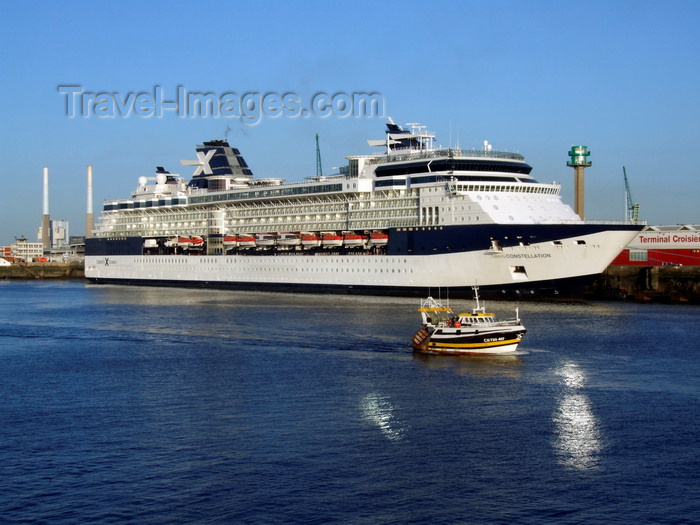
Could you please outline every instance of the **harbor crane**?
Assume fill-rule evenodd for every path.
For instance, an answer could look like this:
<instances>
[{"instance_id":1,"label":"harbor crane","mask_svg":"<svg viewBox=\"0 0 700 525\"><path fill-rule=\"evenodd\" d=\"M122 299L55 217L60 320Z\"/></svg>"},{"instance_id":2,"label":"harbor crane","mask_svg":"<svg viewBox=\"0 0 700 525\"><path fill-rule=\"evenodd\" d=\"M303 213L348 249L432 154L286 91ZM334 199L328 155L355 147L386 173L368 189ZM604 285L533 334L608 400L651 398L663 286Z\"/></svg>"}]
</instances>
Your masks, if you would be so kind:
<instances>
[{"instance_id":1,"label":"harbor crane","mask_svg":"<svg viewBox=\"0 0 700 525\"><path fill-rule=\"evenodd\" d=\"M625 219L629 221L637 222L639 218L639 213L640 205L637 203L633 203L629 184L627 176L625 167L623 165L623 169L625 188Z\"/></svg>"}]
</instances>

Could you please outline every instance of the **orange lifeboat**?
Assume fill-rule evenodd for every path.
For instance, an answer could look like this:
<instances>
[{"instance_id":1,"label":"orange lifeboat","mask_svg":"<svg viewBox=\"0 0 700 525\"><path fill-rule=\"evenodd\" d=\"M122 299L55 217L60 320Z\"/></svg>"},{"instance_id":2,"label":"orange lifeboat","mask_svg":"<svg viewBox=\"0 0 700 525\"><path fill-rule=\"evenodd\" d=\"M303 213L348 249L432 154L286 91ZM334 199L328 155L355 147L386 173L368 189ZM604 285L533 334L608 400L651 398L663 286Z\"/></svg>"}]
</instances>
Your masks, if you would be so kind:
<instances>
[{"instance_id":1,"label":"orange lifeboat","mask_svg":"<svg viewBox=\"0 0 700 525\"><path fill-rule=\"evenodd\" d=\"M246 249L249 248L254 248L256 244L255 239L253 236L246 234L239 234L235 236L238 247Z\"/></svg>"},{"instance_id":2,"label":"orange lifeboat","mask_svg":"<svg viewBox=\"0 0 700 525\"><path fill-rule=\"evenodd\" d=\"M343 243L346 247L351 248L356 247L360 247L364 246L365 241L365 237L354 232L346 232L343 236Z\"/></svg>"},{"instance_id":3,"label":"orange lifeboat","mask_svg":"<svg viewBox=\"0 0 700 525\"><path fill-rule=\"evenodd\" d=\"M324 233L321 237L323 247L331 248L334 247L342 247L343 243L343 237L334 233Z\"/></svg>"},{"instance_id":4,"label":"orange lifeboat","mask_svg":"<svg viewBox=\"0 0 700 525\"><path fill-rule=\"evenodd\" d=\"M304 248L307 249L318 247L321 245L321 239L318 235L310 233L302 234L301 239L301 243Z\"/></svg>"},{"instance_id":5,"label":"orange lifeboat","mask_svg":"<svg viewBox=\"0 0 700 525\"><path fill-rule=\"evenodd\" d=\"M374 245L386 245L388 242L388 234L381 232L375 232L370 235L370 243Z\"/></svg>"}]
</instances>

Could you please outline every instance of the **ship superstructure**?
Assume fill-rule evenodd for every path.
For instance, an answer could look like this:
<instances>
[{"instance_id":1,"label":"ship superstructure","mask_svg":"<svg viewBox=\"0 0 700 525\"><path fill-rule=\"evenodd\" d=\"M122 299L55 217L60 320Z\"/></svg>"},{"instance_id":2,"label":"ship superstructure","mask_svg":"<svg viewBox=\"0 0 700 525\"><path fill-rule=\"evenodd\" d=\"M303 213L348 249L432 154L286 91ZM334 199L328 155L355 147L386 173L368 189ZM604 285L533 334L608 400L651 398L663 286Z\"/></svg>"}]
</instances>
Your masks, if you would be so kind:
<instances>
[{"instance_id":1,"label":"ship superstructure","mask_svg":"<svg viewBox=\"0 0 700 525\"><path fill-rule=\"evenodd\" d=\"M583 222L561 199L559 183L540 183L531 176L532 169L521 154L494 150L487 142L480 149L435 148L434 135L415 123L408 130L390 121L383 139L368 142L381 149L378 154L346 157L349 163L334 175L309 177L299 182L286 183L282 178L255 178L239 150L219 139L197 146L197 159L181 163L196 167L190 182L159 167L153 179L143 177L129 199L106 201L93 238L86 239L86 277L96 282L179 285L312 291L317 290L424 295L427 288L446 287L454 294L478 285L486 296L576 296L612 260L643 225Z\"/></svg>"}]
</instances>

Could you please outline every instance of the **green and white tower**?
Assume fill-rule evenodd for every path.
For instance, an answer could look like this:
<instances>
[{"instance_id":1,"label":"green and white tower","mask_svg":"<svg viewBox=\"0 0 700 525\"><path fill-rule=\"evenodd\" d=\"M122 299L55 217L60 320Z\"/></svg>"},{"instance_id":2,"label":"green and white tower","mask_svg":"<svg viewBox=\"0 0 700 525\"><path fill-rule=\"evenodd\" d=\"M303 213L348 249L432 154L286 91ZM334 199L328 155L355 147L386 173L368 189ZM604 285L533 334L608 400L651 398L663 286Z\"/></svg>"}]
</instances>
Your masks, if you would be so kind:
<instances>
[{"instance_id":1,"label":"green and white tower","mask_svg":"<svg viewBox=\"0 0 700 525\"><path fill-rule=\"evenodd\" d=\"M590 155L587 146L573 146L569 152L570 160L566 165L574 168L574 211L581 219L585 219L584 206L584 169L592 164L588 158Z\"/></svg>"}]
</instances>

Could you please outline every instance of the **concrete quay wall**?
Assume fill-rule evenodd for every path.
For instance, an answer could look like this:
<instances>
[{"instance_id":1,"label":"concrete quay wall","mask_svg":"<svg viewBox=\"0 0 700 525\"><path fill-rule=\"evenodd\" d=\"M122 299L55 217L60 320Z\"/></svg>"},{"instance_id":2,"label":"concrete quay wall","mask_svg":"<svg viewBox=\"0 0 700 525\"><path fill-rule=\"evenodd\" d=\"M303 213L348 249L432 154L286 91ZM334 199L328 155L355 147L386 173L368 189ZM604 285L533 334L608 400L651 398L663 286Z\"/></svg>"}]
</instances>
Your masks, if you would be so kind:
<instances>
[{"instance_id":1,"label":"concrete quay wall","mask_svg":"<svg viewBox=\"0 0 700 525\"><path fill-rule=\"evenodd\" d=\"M598 278L590 289L585 293L584 298L595 299L607 299L628 300L641 302L692 303L700 304L700 266L650 266L628 265L614 265L609 267Z\"/></svg>"},{"instance_id":2,"label":"concrete quay wall","mask_svg":"<svg viewBox=\"0 0 700 525\"><path fill-rule=\"evenodd\" d=\"M0 279L18 279L22 280L45 279L85 279L84 266L82 262L36 262L34 263L15 263L8 266L0 266Z\"/></svg>"}]
</instances>

